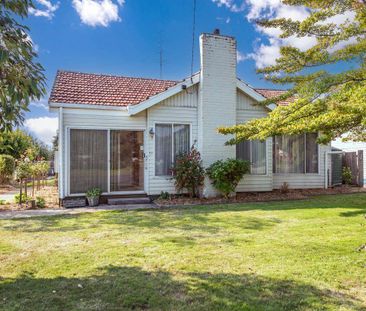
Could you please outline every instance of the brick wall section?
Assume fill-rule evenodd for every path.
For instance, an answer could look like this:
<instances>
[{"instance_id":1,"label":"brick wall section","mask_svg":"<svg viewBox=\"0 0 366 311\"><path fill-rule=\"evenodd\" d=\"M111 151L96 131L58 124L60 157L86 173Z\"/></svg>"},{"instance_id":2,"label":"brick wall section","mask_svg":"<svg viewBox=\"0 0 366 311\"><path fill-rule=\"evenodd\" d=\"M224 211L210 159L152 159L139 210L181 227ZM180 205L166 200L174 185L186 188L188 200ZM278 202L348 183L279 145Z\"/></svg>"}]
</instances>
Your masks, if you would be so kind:
<instances>
[{"instance_id":1,"label":"brick wall section","mask_svg":"<svg viewBox=\"0 0 366 311\"><path fill-rule=\"evenodd\" d=\"M202 155L204 166L208 166L217 160L235 157L235 146L225 146L225 143L230 137L217 133L217 128L221 126L231 126L236 124L236 40L232 37L210 34L201 34L200 39L201 69L198 114L198 147ZM210 197L216 194L209 180L206 180L203 195L206 197Z\"/></svg>"}]
</instances>

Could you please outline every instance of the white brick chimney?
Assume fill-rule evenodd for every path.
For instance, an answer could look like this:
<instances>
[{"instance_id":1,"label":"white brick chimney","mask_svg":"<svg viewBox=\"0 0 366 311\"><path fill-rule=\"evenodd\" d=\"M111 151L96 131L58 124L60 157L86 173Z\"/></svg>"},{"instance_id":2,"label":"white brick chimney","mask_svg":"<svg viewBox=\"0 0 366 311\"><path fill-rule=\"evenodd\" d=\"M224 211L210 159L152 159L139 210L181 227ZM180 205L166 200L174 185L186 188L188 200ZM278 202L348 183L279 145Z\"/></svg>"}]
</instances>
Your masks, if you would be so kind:
<instances>
[{"instance_id":1,"label":"white brick chimney","mask_svg":"<svg viewBox=\"0 0 366 311\"><path fill-rule=\"evenodd\" d=\"M218 30L215 30L214 34L202 34L200 37L200 60L201 64L200 81L200 93L198 109L198 147L201 153L204 166L207 167L217 160L231 158L235 158L235 146L225 146L225 142L231 137L217 133L217 128L221 126L231 126L236 124L236 65L237 61L236 50L236 40L232 37L224 36L220 35ZM217 194L208 179L207 179L204 186L203 195L208 198Z\"/></svg>"}]
</instances>

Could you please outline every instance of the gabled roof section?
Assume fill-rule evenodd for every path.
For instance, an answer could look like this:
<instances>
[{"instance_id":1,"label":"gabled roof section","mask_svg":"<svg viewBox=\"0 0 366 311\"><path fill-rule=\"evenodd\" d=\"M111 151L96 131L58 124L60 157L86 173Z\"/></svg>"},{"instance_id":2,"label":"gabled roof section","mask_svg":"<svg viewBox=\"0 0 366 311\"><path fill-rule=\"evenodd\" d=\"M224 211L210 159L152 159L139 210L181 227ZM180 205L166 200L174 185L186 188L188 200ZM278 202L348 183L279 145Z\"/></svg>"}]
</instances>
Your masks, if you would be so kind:
<instances>
[{"instance_id":1,"label":"gabled roof section","mask_svg":"<svg viewBox=\"0 0 366 311\"><path fill-rule=\"evenodd\" d=\"M169 88L165 91L161 93L151 97L145 101L142 102L137 105L129 105L128 107L128 111L129 115L134 115L155 105L168 98L177 94L185 89L190 87L198 83L200 78L200 73L197 73L190 77L189 77Z\"/></svg>"},{"instance_id":2,"label":"gabled roof section","mask_svg":"<svg viewBox=\"0 0 366 311\"><path fill-rule=\"evenodd\" d=\"M68 71L58 71L54 83L49 100L50 107L68 107L110 109L127 109L129 115L134 115L155 105L168 98L177 94L188 88L200 82L200 72L181 81L165 80L117 76L109 75L84 73ZM258 102L283 94L285 90L261 89L255 89L237 78L237 88ZM278 103L281 105L288 105L291 100ZM267 108L273 110L277 105L271 104Z\"/></svg>"},{"instance_id":3,"label":"gabled roof section","mask_svg":"<svg viewBox=\"0 0 366 311\"><path fill-rule=\"evenodd\" d=\"M256 91L257 90L253 88L241 80L242 79L237 78L237 88L255 100L261 102L259 101L263 101L266 99L263 95Z\"/></svg>"},{"instance_id":4,"label":"gabled roof section","mask_svg":"<svg viewBox=\"0 0 366 311\"><path fill-rule=\"evenodd\" d=\"M121 107L125 107L138 104L145 101L151 97L163 92L167 90L178 83L178 81L127 77L99 74L95 74L66 71L58 71L54 83L49 100L49 104L57 103L62 104L97 105Z\"/></svg>"}]
</instances>

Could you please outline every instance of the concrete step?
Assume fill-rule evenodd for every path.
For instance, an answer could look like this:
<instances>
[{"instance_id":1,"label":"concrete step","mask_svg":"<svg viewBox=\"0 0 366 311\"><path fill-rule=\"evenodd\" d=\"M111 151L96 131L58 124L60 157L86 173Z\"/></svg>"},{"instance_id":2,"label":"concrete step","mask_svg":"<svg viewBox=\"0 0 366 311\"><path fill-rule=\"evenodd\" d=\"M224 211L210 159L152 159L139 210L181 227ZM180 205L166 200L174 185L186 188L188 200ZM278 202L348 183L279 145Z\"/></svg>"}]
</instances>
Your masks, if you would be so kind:
<instances>
[{"instance_id":1,"label":"concrete step","mask_svg":"<svg viewBox=\"0 0 366 311\"><path fill-rule=\"evenodd\" d=\"M133 197L129 198L111 198L107 199L108 206L109 205L115 205L134 204L147 204L151 202L149 197Z\"/></svg>"}]
</instances>

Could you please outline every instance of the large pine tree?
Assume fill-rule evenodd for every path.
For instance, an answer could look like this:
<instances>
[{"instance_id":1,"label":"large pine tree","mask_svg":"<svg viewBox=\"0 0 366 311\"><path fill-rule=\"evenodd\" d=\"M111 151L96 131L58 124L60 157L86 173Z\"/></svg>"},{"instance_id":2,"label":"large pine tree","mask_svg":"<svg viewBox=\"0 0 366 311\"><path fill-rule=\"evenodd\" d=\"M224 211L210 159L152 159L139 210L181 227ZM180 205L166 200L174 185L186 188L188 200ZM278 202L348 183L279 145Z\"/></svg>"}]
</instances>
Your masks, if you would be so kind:
<instances>
[{"instance_id":1,"label":"large pine tree","mask_svg":"<svg viewBox=\"0 0 366 311\"><path fill-rule=\"evenodd\" d=\"M282 0L286 5L303 6L307 8L309 15L304 21L298 21L287 18L261 20L257 23L263 27L280 29L282 33L281 38L287 38L293 36L300 37L314 37L317 41L316 45L304 51L291 46L283 46L280 51L281 55L274 65L257 71L266 79L280 85L291 86L288 90L278 97L266 100L260 105L268 105L287 99L293 99L292 103L287 106L279 106L262 119L256 119L244 124L218 130L224 134L235 134L236 138L232 139L227 143L233 144L246 139L263 139L277 135L288 135L306 132L320 132L319 142L326 143L344 134L350 139L366 141L366 14L366 0ZM352 16L342 23L331 22L337 20L340 15ZM348 68L343 70L339 68Z\"/></svg>"}]
</instances>

